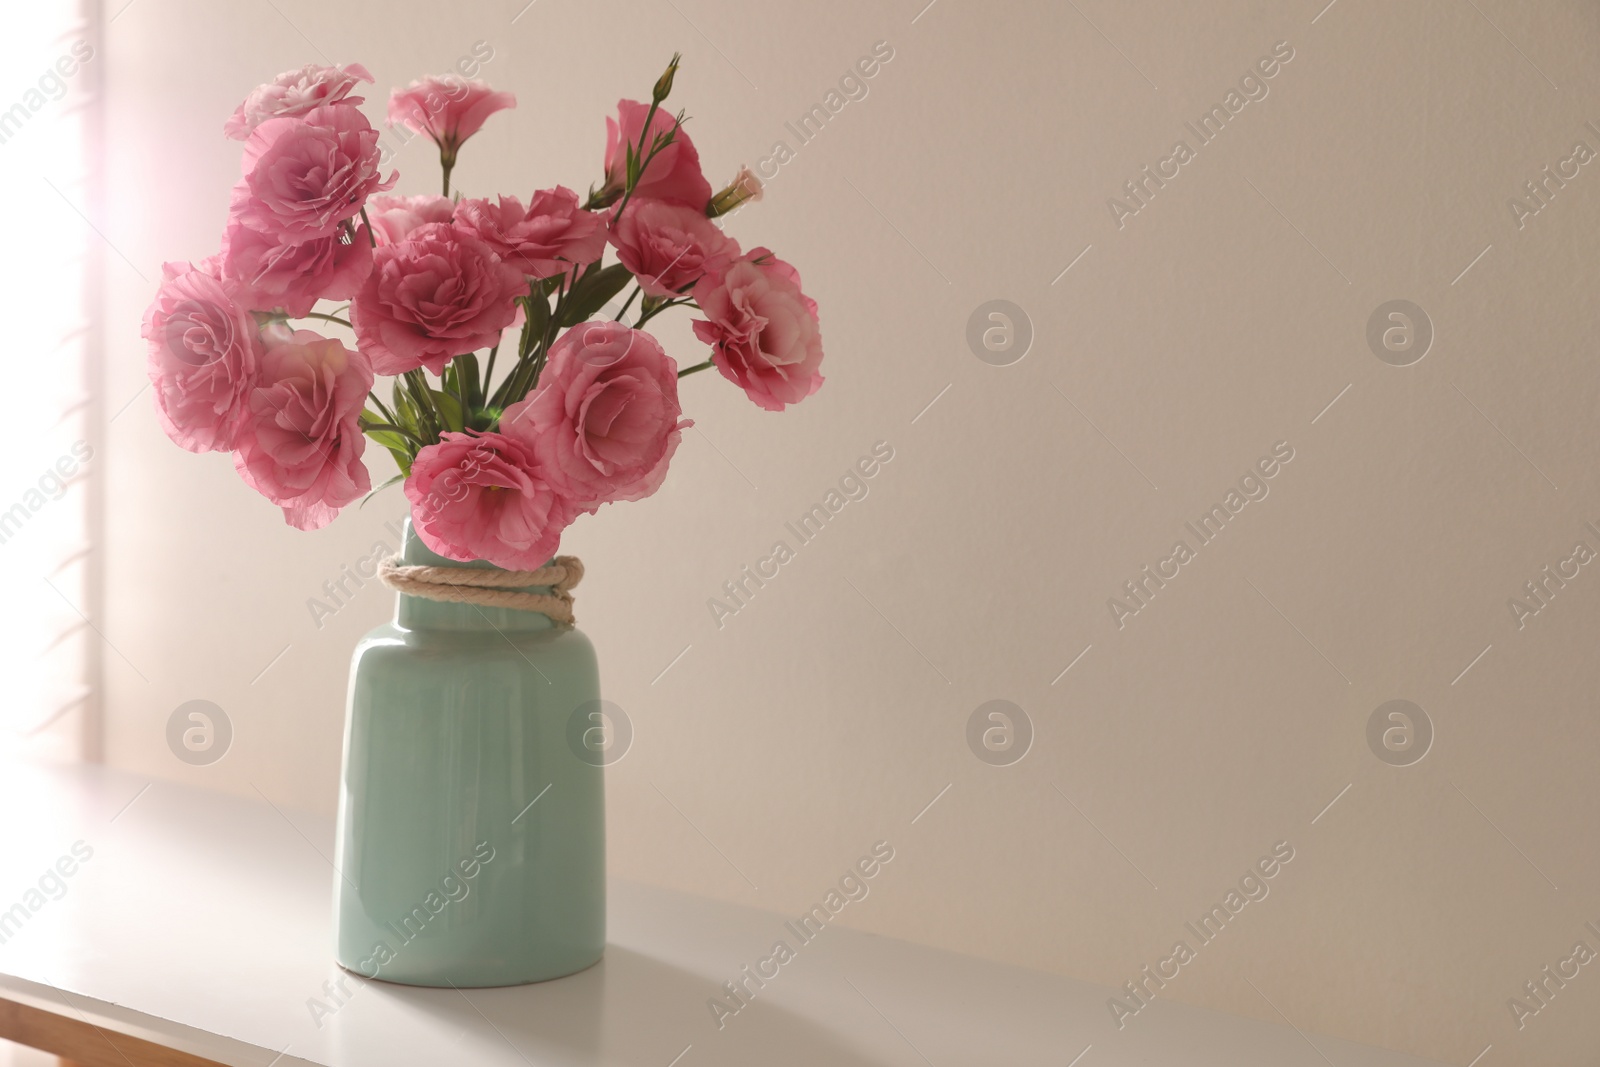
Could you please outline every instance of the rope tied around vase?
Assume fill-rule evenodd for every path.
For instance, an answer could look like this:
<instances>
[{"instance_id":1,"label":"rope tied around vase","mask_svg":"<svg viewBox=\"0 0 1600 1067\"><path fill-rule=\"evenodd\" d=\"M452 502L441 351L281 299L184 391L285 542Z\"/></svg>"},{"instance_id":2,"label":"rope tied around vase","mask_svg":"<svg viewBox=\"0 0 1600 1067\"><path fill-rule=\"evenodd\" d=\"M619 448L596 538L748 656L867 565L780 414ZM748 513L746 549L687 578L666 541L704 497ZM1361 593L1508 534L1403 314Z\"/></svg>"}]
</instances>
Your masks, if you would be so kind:
<instances>
[{"instance_id":1,"label":"rope tied around vase","mask_svg":"<svg viewBox=\"0 0 1600 1067\"><path fill-rule=\"evenodd\" d=\"M508 608L545 614L556 624L574 625L574 599L570 591L584 576L584 566L577 557L558 556L548 565L535 570L487 570L467 568L406 565L398 555L379 562L378 575L385 585L403 594L439 601ZM520 591L527 586L548 586L552 591L548 594Z\"/></svg>"}]
</instances>

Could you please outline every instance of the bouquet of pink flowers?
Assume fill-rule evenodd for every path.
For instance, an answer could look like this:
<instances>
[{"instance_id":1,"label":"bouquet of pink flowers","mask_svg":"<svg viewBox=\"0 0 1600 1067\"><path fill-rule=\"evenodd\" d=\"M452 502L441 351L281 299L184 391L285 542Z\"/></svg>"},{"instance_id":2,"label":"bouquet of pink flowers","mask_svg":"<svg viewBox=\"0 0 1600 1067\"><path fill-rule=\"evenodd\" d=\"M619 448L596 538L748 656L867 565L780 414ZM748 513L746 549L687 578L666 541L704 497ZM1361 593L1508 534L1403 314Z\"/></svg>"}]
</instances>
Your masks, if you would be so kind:
<instances>
[{"instance_id":1,"label":"bouquet of pink flowers","mask_svg":"<svg viewBox=\"0 0 1600 1067\"><path fill-rule=\"evenodd\" d=\"M713 366L764 409L778 411L819 389L822 354L816 304L802 292L797 271L763 247L745 251L712 220L761 195L760 182L743 167L729 187L713 194L679 114L662 111L678 66L676 55L645 103L623 99L607 125L603 181L583 199L564 186L494 200L450 198L450 175L461 147L494 113L515 106L515 96L449 75L423 79L391 93L387 121L428 136L439 146L444 195L388 196L399 175L382 176L379 137L350 94L373 77L361 66L305 66L254 90L225 125L226 135L244 141L243 176L234 189L221 251L197 265L171 262L143 324L158 415L171 440L192 452L231 451L238 474L300 529L318 529L373 488L362 456L369 437L394 457L419 537L435 552L454 560L483 559L510 569L537 569L555 553L562 531L580 514L657 491L685 427L677 379ZM681 370L644 325L676 306L698 310L693 333L710 347L709 358ZM345 327L354 345L302 325ZM374 388L378 375L394 378L388 404ZM614 318L594 319L632 285ZM519 323L514 352L503 339Z\"/></svg>"}]
</instances>

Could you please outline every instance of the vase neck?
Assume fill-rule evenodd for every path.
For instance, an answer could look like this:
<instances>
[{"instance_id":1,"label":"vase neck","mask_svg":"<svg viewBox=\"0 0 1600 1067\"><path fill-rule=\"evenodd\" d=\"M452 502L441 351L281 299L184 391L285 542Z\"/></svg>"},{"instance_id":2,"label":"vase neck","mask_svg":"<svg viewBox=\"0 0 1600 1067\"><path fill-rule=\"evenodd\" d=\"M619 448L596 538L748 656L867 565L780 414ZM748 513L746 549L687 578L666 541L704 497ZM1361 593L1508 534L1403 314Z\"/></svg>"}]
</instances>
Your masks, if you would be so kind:
<instances>
[{"instance_id":1,"label":"vase neck","mask_svg":"<svg viewBox=\"0 0 1600 1067\"><path fill-rule=\"evenodd\" d=\"M531 632L551 629L555 625L545 614L516 609L439 601L398 593L394 625L403 630L415 630L493 633ZM463 562L442 557L427 547L417 534L409 517L405 524L402 545L402 560L407 565L494 570L502 569L482 560ZM549 586L528 586L518 591L547 594L551 591Z\"/></svg>"}]
</instances>

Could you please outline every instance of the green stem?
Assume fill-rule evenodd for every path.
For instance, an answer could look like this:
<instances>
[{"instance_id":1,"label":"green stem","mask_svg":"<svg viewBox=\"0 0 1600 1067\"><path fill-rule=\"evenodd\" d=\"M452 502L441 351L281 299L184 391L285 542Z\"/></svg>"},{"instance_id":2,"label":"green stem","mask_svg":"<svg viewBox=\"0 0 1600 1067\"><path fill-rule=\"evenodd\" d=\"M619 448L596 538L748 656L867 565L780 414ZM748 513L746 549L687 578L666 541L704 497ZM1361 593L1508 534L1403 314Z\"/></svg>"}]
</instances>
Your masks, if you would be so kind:
<instances>
[{"instance_id":1,"label":"green stem","mask_svg":"<svg viewBox=\"0 0 1600 1067\"><path fill-rule=\"evenodd\" d=\"M519 388L523 380L528 376L534 362L528 355L536 346L534 341L525 333L519 344L518 362L495 393L490 406L503 409L516 402L526 391Z\"/></svg>"},{"instance_id":2,"label":"green stem","mask_svg":"<svg viewBox=\"0 0 1600 1067\"><path fill-rule=\"evenodd\" d=\"M611 216L611 225L614 226L633 195L637 186L638 179L642 178L648 166L659 152L672 143L681 122L675 122L674 126L664 135L653 141L649 155L643 158L636 178L629 183L620 202ZM640 138L640 150L642 154L644 137L649 133L649 124L659 105L653 104L647 116L645 129Z\"/></svg>"},{"instance_id":3,"label":"green stem","mask_svg":"<svg viewBox=\"0 0 1600 1067\"><path fill-rule=\"evenodd\" d=\"M633 292L629 297L619 312L616 316L614 321L621 322L634 301L642 292L642 287L636 285Z\"/></svg>"},{"instance_id":4,"label":"green stem","mask_svg":"<svg viewBox=\"0 0 1600 1067\"><path fill-rule=\"evenodd\" d=\"M548 359L549 352L562 328L565 312L565 302L569 295L575 292L582 280L591 273L599 270L601 261L597 259L594 263L578 271L572 280L571 286L566 285L566 275L562 280L557 296L556 306L549 320L534 360L532 373L523 393L525 395L536 387Z\"/></svg>"},{"instance_id":5,"label":"green stem","mask_svg":"<svg viewBox=\"0 0 1600 1067\"><path fill-rule=\"evenodd\" d=\"M369 237L369 241L372 247L376 249L376 244L375 235L364 205L360 211L361 216L366 227Z\"/></svg>"},{"instance_id":6,"label":"green stem","mask_svg":"<svg viewBox=\"0 0 1600 1067\"><path fill-rule=\"evenodd\" d=\"M681 370L678 372L677 377L681 378L710 368L714 365L711 359Z\"/></svg>"},{"instance_id":7,"label":"green stem","mask_svg":"<svg viewBox=\"0 0 1600 1067\"><path fill-rule=\"evenodd\" d=\"M402 377L421 418L428 424L425 428L432 439L431 443L437 443L440 439L442 424L428 392L426 381L420 370L413 370L405 373Z\"/></svg>"},{"instance_id":8,"label":"green stem","mask_svg":"<svg viewBox=\"0 0 1600 1067\"><path fill-rule=\"evenodd\" d=\"M531 282L525 305L525 319L523 332L519 337L518 355L519 363L517 369L522 370L523 362L542 339L543 333L536 337L533 332L532 305L535 300L544 300L548 312L548 296L544 295L539 282ZM561 297L559 294L555 312L559 314ZM545 329L548 329L549 317L545 323Z\"/></svg>"},{"instance_id":9,"label":"green stem","mask_svg":"<svg viewBox=\"0 0 1600 1067\"><path fill-rule=\"evenodd\" d=\"M393 413L383 402L374 391L369 391L369 397L377 407L379 411L390 424L398 422Z\"/></svg>"},{"instance_id":10,"label":"green stem","mask_svg":"<svg viewBox=\"0 0 1600 1067\"><path fill-rule=\"evenodd\" d=\"M495 344L490 350L481 386L481 392L486 397L490 395L489 390L499 345Z\"/></svg>"},{"instance_id":11,"label":"green stem","mask_svg":"<svg viewBox=\"0 0 1600 1067\"><path fill-rule=\"evenodd\" d=\"M633 328L637 329L642 328L645 323L663 311L673 307L692 305L692 300L684 299L670 299L651 307L647 311L643 311Z\"/></svg>"},{"instance_id":12,"label":"green stem","mask_svg":"<svg viewBox=\"0 0 1600 1067\"><path fill-rule=\"evenodd\" d=\"M313 312L309 312L299 318L311 318L324 320L339 324L353 329L352 323L348 320L337 316L326 314Z\"/></svg>"},{"instance_id":13,"label":"green stem","mask_svg":"<svg viewBox=\"0 0 1600 1067\"><path fill-rule=\"evenodd\" d=\"M644 156L644 143L649 134L654 115L659 111L660 101L653 99L642 125L639 141L636 150L636 156L642 160ZM645 163L641 163L638 176L642 177Z\"/></svg>"},{"instance_id":14,"label":"green stem","mask_svg":"<svg viewBox=\"0 0 1600 1067\"><path fill-rule=\"evenodd\" d=\"M542 338L531 347L529 355L520 365L512 380L513 386L506 394L504 407L508 407L524 398L532 391L536 384L544 363L545 348Z\"/></svg>"},{"instance_id":15,"label":"green stem","mask_svg":"<svg viewBox=\"0 0 1600 1067\"><path fill-rule=\"evenodd\" d=\"M469 424L471 410L468 400L468 396L461 366L458 364L456 368L456 398L459 406L463 430Z\"/></svg>"},{"instance_id":16,"label":"green stem","mask_svg":"<svg viewBox=\"0 0 1600 1067\"><path fill-rule=\"evenodd\" d=\"M526 321L518 346L518 363L497 392L490 406L503 409L521 400L536 387L548 357L548 352L562 326L569 294L577 289L582 279L590 272L599 269L599 261L582 270L569 287L564 275L557 291L556 303L541 334L535 336L531 329L531 318ZM534 282L528 299L549 299L538 288L538 283Z\"/></svg>"}]
</instances>

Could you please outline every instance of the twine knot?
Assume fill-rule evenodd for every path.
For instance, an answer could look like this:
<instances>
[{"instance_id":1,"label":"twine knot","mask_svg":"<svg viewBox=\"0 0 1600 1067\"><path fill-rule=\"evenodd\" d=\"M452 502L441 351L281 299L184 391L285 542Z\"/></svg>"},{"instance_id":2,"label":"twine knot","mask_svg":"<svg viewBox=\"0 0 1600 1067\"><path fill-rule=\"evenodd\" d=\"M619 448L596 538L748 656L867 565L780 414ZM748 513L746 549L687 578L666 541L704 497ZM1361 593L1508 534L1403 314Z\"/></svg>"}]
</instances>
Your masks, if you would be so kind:
<instances>
[{"instance_id":1,"label":"twine knot","mask_svg":"<svg viewBox=\"0 0 1600 1067\"><path fill-rule=\"evenodd\" d=\"M584 567L576 557L560 556L547 566L529 571L407 565L396 555L380 562L377 573L383 583L401 593L430 600L509 608L546 614L554 623L570 626L574 624L574 599L569 591L583 579ZM524 592L523 587L549 586L550 594Z\"/></svg>"}]
</instances>

